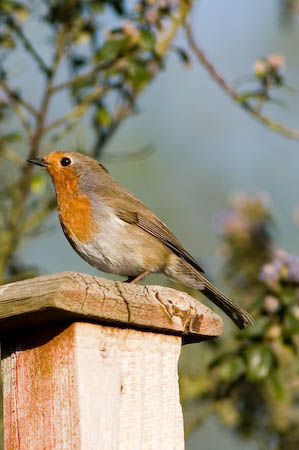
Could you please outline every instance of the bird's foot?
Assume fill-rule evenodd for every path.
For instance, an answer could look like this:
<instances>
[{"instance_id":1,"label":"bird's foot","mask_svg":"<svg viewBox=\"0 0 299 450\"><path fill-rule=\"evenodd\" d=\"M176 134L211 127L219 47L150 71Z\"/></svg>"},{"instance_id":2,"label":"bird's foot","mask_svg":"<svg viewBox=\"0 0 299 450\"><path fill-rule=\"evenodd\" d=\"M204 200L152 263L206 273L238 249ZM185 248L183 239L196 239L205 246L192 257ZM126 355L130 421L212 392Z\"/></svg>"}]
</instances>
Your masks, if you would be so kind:
<instances>
[{"instance_id":1,"label":"bird's foot","mask_svg":"<svg viewBox=\"0 0 299 450\"><path fill-rule=\"evenodd\" d=\"M142 273L135 277L136 276L129 276L125 282L128 283L132 283L136 284L137 283L141 280L146 276L150 274L150 271L146 271Z\"/></svg>"}]
</instances>

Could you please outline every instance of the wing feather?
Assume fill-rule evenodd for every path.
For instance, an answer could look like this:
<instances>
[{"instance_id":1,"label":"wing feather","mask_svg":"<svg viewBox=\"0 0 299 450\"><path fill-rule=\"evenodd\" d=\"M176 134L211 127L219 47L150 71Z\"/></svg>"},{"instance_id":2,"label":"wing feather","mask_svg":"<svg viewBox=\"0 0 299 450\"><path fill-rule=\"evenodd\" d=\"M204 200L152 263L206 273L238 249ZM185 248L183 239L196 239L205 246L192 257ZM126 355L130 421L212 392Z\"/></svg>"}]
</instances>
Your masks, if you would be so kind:
<instances>
[{"instance_id":1,"label":"wing feather","mask_svg":"<svg viewBox=\"0 0 299 450\"><path fill-rule=\"evenodd\" d=\"M131 224L137 226L158 239L178 256L183 258L193 267L199 272L204 273L204 271L190 254L185 250L177 239L164 223L160 221L155 216L155 221L151 220L136 212L127 211L123 209L118 209L116 213L118 217L126 222Z\"/></svg>"},{"instance_id":2,"label":"wing feather","mask_svg":"<svg viewBox=\"0 0 299 450\"><path fill-rule=\"evenodd\" d=\"M156 238L177 255L181 257L200 273L204 273L204 271L193 257L183 247L176 237L163 222L159 220L157 216L138 199L126 189L118 184L108 173L104 172L101 176L106 178L106 182L100 185L100 190L101 196L105 204L110 206L116 215L122 220L145 231ZM95 201L98 201L98 190L95 193ZM129 211L128 204L131 206Z\"/></svg>"}]
</instances>

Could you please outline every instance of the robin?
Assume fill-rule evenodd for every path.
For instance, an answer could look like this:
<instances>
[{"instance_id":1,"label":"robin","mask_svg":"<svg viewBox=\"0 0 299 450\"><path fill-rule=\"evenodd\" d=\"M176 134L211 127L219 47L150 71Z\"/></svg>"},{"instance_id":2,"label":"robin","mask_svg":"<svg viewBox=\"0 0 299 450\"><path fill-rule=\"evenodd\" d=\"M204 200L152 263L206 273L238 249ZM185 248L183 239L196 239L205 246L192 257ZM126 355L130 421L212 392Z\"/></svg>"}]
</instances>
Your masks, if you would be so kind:
<instances>
[{"instance_id":1,"label":"robin","mask_svg":"<svg viewBox=\"0 0 299 450\"><path fill-rule=\"evenodd\" d=\"M102 271L128 277L127 282L136 283L149 274L156 272L161 273L188 286L199 290L226 313L240 329L253 322L253 318L244 310L223 294L209 281L205 278L203 270L192 256L184 248L176 237L162 221L136 197L118 183L99 162L85 155L75 152L53 152L42 158L31 159L27 161L45 168L51 176L56 192L59 218L65 235L76 252L91 265Z\"/></svg>"}]
</instances>

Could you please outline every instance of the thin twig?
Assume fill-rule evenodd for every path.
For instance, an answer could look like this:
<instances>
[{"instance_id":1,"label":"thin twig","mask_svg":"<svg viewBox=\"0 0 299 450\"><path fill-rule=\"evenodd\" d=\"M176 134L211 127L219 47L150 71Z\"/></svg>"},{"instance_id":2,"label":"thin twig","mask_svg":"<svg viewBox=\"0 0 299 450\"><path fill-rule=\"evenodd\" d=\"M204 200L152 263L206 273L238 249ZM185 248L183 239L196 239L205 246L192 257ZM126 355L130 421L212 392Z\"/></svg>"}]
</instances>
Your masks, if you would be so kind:
<instances>
[{"instance_id":1,"label":"thin twig","mask_svg":"<svg viewBox=\"0 0 299 450\"><path fill-rule=\"evenodd\" d=\"M18 96L12 91L4 80L0 80L0 86L6 94L11 100L11 106L13 110L27 134L29 140L33 139L32 138L32 129L30 123L27 118L24 114L22 107L29 111L36 116L38 114L31 105L27 104L22 98Z\"/></svg>"},{"instance_id":2,"label":"thin twig","mask_svg":"<svg viewBox=\"0 0 299 450\"><path fill-rule=\"evenodd\" d=\"M85 73L78 75L71 79L65 82L52 87L51 89L53 94L54 93L61 90L69 88L79 83L86 81L91 78L95 75L100 71L104 69L109 67L111 64L112 60L108 60L103 63L97 65L89 71Z\"/></svg>"},{"instance_id":3,"label":"thin twig","mask_svg":"<svg viewBox=\"0 0 299 450\"><path fill-rule=\"evenodd\" d=\"M13 163L16 167L21 168L24 166L24 162L22 158L20 156L12 147L8 145L4 145L4 147L1 153L7 160Z\"/></svg>"},{"instance_id":4,"label":"thin twig","mask_svg":"<svg viewBox=\"0 0 299 450\"><path fill-rule=\"evenodd\" d=\"M261 113L259 109L253 107L248 101L244 101L239 93L231 86L227 82L220 74L213 65L207 58L203 50L199 48L195 41L190 24L185 23L185 29L189 44L201 65L206 68L206 69L212 78L221 88L225 93L254 117L269 128L290 138L298 140L299 138L299 130L289 128L281 123L270 118Z\"/></svg>"},{"instance_id":5,"label":"thin twig","mask_svg":"<svg viewBox=\"0 0 299 450\"><path fill-rule=\"evenodd\" d=\"M171 23L169 28L166 32L162 33L158 40L156 44L156 53L162 58L167 52L177 32L179 27L186 22L187 16L193 5L194 0L180 0L179 4L179 8L178 12L174 13L171 18Z\"/></svg>"},{"instance_id":6,"label":"thin twig","mask_svg":"<svg viewBox=\"0 0 299 450\"><path fill-rule=\"evenodd\" d=\"M30 231L30 230L34 230L35 227L45 220L45 219L49 213L51 211L55 208L56 204L56 200L54 196L47 199L43 199L43 203L40 209L35 210L32 215L26 218L23 222L21 231L22 233L26 233Z\"/></svg>"},{"instance_id":7,"label":"thin twig","mask_svg":"<svg viewBox=\"0 0 299 450\"><path fill-rule=\"evenodd\" d=\"M117 110L114 116L112 123L106 131L98 136L93 148L92 154L94 158L98 158L103 150L103 146L107 144L108 141L112 136L119 126L123 121L131 112L134 107L136 98L141 91L136 91L133 96L130 103L125 104L120 106Z\"/></svg>"},{"instance_id":8,"label":"thin twig","mask_svg":"<svg viewBox=\"0 0 299 450\"><path fill-rule=\"evenodd\" d=\"M59 129L55 134L51 135L50 139L51 141L48 146L49 147L49 151L52 151L53 145L62 140L77 124L80 118L79 117L77 121L73 120L73 121L67 123L64 127Z\"/></svg>"},{"instance_id":9,"label":"thin twig","mask_svg":"<svg viewBox=\"0 0 299 450\"><path fill-rule=\"evenodd\" d=\"M4 91L9 98L15 103L17 103L23 107L29 112L36 117L38 116L38 112L36 110L31 104L26 101L16 92L11 89L4 80L0 80L0 86Z\"/></svg>"},{"instance_id":10,"label":"thin twig","mask_svg":"<svg viewBox=\"0 0 299 450\"><path fill-rule=\"evenodd\" d=\"M46 134L58 127L68 122L73 121L77 121L84 115L87 110L89 105L92 101L97 100L102 96L103 90L101 87L97 86L93 91L85 95L83 98L70 112L56 120L43 129L43 133Z\"/></svg>"},{"instance_id":11,"label":"thin twig","mask_svg":"<svg viewBox=\"0 0 299 450\"><path fill-rule=\"evenodd\" d=\"M149 157L150 156L155 152L155 148L152 144L148 144L143 147L136 149L132 151L126 151L121 154L120 153L103 157L103 162L108 163L106 162L121 161L133 161L142 160Z\"/></svg>"},{"instance_id":12,"label":"thin twig","mask_svg":"<svg viewBox=\"0 0 299 450\"><path fill-rule=\"evenodd\" d=\"M35 49L28 38L26 36L23 31L22 27L18 25L12 17L10 17L9 20L9 25L14 31L22 43L25 49L28 51L39 66L42 72L46 74L49 78L51 75L51 68L49 68Z\"/></svg>"},{"instance_id":13,"label":"thin twig","mask_svg":"<svg viewBox=\"0 0 299 450\"><path fill-rule=\"evenodd\" d=\"M24 111L19 105L15 103L16 104L12 104L14 112L18 118L23 127L27 134L27 135L29 142L32 138L32 130L31 125L26 116L24 113Z\"/></svg>"}]
</instances>

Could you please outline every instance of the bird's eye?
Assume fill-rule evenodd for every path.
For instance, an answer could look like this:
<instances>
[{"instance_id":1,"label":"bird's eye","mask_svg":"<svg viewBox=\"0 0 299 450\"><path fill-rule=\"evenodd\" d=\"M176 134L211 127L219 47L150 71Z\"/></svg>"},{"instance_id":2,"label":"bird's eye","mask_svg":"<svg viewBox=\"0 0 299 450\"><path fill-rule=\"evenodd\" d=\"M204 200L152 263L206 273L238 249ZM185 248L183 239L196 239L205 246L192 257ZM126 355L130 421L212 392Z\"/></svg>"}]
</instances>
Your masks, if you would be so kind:
<instances>
[{"instance_id":1,"label":"bird's eye","mask_svg":"<svg viewBox=\"0 0 299 450\"><path fill-rule=\"evenodd\" d=\"M71 159L67 157L63 157L60 162L61 166L65 167L70 165L71 163Z\"/></svg>"}]
</instances>

